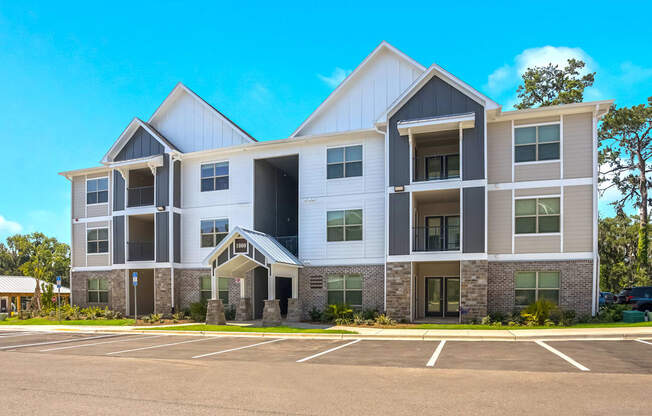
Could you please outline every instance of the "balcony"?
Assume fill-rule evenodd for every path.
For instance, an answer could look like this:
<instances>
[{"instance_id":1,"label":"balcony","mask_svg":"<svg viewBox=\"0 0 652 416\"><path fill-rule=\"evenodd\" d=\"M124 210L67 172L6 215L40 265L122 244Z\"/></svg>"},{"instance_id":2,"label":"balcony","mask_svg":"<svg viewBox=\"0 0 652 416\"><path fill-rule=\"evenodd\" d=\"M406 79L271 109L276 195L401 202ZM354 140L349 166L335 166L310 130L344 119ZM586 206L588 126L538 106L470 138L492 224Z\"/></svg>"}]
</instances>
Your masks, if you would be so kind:
<instances>
[{"instance_id":1,"label":"balcony","mask_svg":"<svg viewBox=\"0 0 652 416\"><path fill-rule=\"evenodd\" d=\"M412 164L412 182L436 181L450 179L459 179L461 174L460 167L460 158L459 133L456 131L445 131L441 132L415 135L412 142L413 147L412 152L413 157Z\"/></svg>"},{"instance_id":2,"label":"balcony","mask_svg":"<svg viewBox=\"0 0 652 416\"><path fill-rule=\"evenodd\" d=\"M459 251L461 247L460 242L461 238L460 189L444 189L417 192L413 192L412 245L412 252L434 252Z\"/></svg>"},{"instance_id":3,"label":"balcony","mask_svg":"<svg viewBox=\"0 0 652 416\"><path fill-rule=\"evenodd\" d=\"M298 256L298 237L296 236L280 236L276 237L273 237L291 253L295 256Z\"/></svg>"},{"instance_id":4,"label":"balcony","mask_svg":"<svg viewBox=\"0 0 652 416\"><path fill-rule=\"evenodd\" d=\"M128 247L128 261L152 261L155 259L154 254L154 242L137 242L131 241L127 243Z\"/></svg>"},{"instance_id":5,"label":"balcony","mask_svg":"<svg viewBox=\"0 0 652 416\"><path fill-rule=\"evenodd\" d=\"M459 225L453 225L449 224L445 226L415 227L413 229L414 240L413 243L413 251L425 251L429 252L448 251L456 251L460 250L460 229ZM459 217L455 217L456 219L455 223L459 224ZM453 217L445 217L450 221Z\"/></svg>"},{"instance_id":6,"label":"balcony","mask_svg":"<svg viewBox=\"0 0 652 416\"><path fill-rule=\"evenodd\" d=\"M142 186L144 187L127 188L128 196L128 207L136 207L149 206L154 205L154 186Z\"/></svg>"}]
</instances>

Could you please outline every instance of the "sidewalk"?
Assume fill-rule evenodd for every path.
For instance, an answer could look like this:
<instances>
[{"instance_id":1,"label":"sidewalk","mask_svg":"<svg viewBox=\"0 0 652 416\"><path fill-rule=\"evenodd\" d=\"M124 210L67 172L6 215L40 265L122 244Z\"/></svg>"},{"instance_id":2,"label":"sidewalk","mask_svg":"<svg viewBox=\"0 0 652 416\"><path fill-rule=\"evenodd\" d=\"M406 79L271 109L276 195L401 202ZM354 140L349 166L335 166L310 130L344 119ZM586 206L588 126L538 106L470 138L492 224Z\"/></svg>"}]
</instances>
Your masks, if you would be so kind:
<instances>
[{"instance_id":1,"label":"sidewalk","mask_svg":"<svg viewBox=\"0 0 652 416\"><path fill-rule=\"evenodd\" d=\"M19 331L50 332L69 332L155 334L209 336L218 336L304 338L403 340L450 340L481 341L527 341L543 339L602 339L621 340L643 338L652 339L652 327L589 328L575 328L500 330L469 330L403 329L336 326L326 327L322 325L316 327L337 330L354 331L358 334L280 333L230 332L166 330L166 328L178 325L159 326L160 330L152 329L144 329L144 327L124 326L119 327L111 326L77 326L55 325L14 325L5 327L0 326L0 333L7 330ZM303 328L309 327L309 324L301 324Z\"/></svg>"}]
</instances>

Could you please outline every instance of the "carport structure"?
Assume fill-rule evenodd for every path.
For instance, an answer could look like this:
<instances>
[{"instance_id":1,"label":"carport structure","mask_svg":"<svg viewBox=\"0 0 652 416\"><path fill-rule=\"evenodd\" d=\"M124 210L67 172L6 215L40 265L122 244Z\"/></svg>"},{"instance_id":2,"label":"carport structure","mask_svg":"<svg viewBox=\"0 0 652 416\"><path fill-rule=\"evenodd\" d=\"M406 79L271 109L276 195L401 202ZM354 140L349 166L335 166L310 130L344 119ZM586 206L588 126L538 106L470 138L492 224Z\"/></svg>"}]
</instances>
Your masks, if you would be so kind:
<instances>
[{"instance_id":1,"label":"carport structure","mask_svg":"<svg viewBox=\"0 0 652 416\"><path fill-rule=\"evenodd\" d=\"M212 299L217 299L217 278L240 279L240 297L236 313L236 320L248 320L262 316L263 321L278 322L282 313L287 315L288 320L301 320L301 306L298 298L299 294L298 269L303 266L301 262L273 237L261 232L235 227L211 252L203 262L211 267ZM253 293L249 293L247 278L252 280Z\"/></svg>"}]
</instances>

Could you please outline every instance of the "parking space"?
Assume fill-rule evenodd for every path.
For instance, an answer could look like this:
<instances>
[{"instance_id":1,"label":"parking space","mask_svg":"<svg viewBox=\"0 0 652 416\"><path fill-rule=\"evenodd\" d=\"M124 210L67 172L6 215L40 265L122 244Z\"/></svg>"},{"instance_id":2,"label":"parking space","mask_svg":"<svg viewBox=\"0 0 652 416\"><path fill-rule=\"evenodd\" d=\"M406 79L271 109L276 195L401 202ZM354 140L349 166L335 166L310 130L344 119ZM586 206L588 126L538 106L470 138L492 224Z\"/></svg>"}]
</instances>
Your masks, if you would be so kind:
<instances>
[{"instance_id":1,"label":"parking space","mask_svg":"<svg viewBox=\"0 0 652 416\"><path fill-rule=\"evenodd\" d=\"M652 340L605 341L601 340L539 341L502 342L498 341L427 341L348 339L318 339L221 336L142 334L117 334L5 331L0 334L0 353L6 351L58 355L102 356L108 358L209 361L232 361L292 363L298 365L335 365L417 368L581 373L585 372L640 374L652 374Z\"/></svg>"}]
</instances>

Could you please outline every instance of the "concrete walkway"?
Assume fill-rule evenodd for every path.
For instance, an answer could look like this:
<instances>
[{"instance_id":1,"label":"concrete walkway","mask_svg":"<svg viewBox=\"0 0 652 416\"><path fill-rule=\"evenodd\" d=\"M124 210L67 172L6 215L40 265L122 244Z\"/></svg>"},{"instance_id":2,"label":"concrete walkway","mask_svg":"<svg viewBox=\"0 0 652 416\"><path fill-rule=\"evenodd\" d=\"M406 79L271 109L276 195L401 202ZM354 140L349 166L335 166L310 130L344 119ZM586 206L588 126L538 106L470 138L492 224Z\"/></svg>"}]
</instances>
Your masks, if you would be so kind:
<instances>
[{"instance_id":1,"label":"concrete walkway","mask_svg":"<svg viewBox=\"0 0 652 416\"><path fill-rule=\"evenodd\" d=\"M173 335L224 336L270 337L297 338L366 339L409 340L443 340L514 341L540 339L623 339L652 338L652 327L586 328L582 328L479 330L396 329L390 328L358 327L301 324L287 325L302 328L312 328L353 331L357 334L296 333L248 332L231 331L217 332L166 330L168 328L187 324L157 326L159 330L150 329L146 330L141 326L83 326L61 325L18 325L4 326L0 325L0 336L4 331L44 332L129 333L141 333L145 334L162 333ZM252 323L244 322L231 325L236 326L251 326Z\"/></svg>"}]
</instances>

